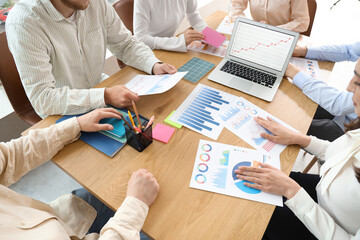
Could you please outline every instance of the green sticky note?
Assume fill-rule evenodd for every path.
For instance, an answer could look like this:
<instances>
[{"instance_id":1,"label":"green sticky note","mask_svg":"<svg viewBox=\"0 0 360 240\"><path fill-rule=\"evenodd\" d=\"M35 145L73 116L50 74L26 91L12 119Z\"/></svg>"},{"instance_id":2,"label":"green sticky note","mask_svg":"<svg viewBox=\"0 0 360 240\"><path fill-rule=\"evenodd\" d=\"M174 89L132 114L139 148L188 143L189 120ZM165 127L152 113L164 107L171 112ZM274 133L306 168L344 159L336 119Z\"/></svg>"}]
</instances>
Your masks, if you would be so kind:
<instances>
[{"instance_id":1,"label":"green sticky note","mask_svg":"<svg viewBox=\"0 0 360 240\"><path fill-rule=\"evenodd\" d=\"M179 129L183 126L182 125L177 123L170 120L169 120L172 115L174 114L175 110L164 120L164 122L169 124Z\"/></svg>"}]
</instances>

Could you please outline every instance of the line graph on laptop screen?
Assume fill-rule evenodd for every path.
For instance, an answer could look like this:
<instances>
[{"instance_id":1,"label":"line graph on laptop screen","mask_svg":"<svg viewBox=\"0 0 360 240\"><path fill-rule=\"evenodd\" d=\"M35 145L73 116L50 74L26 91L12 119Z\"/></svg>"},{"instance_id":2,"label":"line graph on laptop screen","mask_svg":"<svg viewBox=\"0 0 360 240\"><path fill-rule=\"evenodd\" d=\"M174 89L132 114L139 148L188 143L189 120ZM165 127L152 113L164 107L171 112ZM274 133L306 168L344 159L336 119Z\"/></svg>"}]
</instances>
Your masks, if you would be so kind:
<instances>
[{"instance_id":1,"label":"line graph on laptop screen","mask_svg":"<svg viewBox=\"0 0 360 240\"><path fill-rule=\"evenodd\" d=\"M294 40L294 36L282 33L276 31L253 25L239 22L237 28L236 34L231 48L230 55L239 58L271 68L276 70L281 71L286 59L290 49Z\"/></svg>"}]
</instances>

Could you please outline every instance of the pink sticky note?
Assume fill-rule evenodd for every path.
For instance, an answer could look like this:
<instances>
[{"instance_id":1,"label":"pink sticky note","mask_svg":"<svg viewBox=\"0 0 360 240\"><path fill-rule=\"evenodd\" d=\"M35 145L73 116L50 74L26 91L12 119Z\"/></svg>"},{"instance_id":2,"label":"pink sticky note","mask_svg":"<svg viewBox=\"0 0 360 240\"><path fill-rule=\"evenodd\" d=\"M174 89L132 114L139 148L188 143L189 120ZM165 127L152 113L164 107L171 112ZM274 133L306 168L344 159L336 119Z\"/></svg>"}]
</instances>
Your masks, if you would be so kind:
<instances>
[{"instance_id":1,"label":"pink sticky note","mask_svg":"<svg viewBox=\"0 0 360 240\"><path fill-rule=\"evenodd\" d=\"M226 39L227 38L218 32L208 27L206 27L202 32L205 38L204 37L203 41L218 48L219 47L220 47L222 43L223 43Z\"/></svg>"},{"instance_id":2,"label":"pink sticky note","mask_svg":"<svg viewBox=\"0 0 360 240\"><path fill-rule=\"evenodd\" d=\"M175 131L175 129L171 127L169 127L165 125L161 124L158 123L152 131L152 135L153 139L166 143L168 143L171 137Z\"/></svg>"}]
</instances>

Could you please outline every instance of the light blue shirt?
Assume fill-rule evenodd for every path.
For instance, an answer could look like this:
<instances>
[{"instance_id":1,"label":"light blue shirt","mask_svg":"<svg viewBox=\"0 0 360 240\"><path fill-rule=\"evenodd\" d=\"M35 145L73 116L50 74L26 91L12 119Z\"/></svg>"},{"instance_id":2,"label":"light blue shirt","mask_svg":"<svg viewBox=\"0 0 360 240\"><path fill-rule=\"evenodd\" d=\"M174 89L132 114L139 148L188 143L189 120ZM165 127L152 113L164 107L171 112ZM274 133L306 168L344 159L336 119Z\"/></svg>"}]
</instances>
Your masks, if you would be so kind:
<instances>
[{"instance_id":1,"label":"light blue shirt","mask_svg":"<svg viewBox=\"0 0 360 240\"><path fill-rule=\"evenodd\" d=\"M338 125L344 130L344 123L348 123L358 117L354 112L355 109L352 101L353 93L346 91L340 91L333 87L331 87L322 81L316 80L302 72L298 72L293 79L293 83L303 91L303 93L330 113L335 116L334 121ZM324 61L331 61L335 62L344 61L357 61L360 56L360 41L353 44L343 45L332 45L317 47L308 47L306 58Z\"/></svg>"}]
</instances>

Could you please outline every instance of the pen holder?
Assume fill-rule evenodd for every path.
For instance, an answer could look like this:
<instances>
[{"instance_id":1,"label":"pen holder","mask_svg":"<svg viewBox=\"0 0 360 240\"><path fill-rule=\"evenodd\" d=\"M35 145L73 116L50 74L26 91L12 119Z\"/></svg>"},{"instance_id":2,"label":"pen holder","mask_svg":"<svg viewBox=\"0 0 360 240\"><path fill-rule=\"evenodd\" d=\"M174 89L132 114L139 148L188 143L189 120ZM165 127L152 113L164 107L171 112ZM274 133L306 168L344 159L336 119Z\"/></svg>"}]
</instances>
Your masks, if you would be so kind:
<instances>
[{"instance_id":1,"label":"pen holder","mask_svg":"<svg viewBox=\"0 0 360 240\"><path fill-rule=\"evenodd\" d=\"M137 133L132 130L126 125L125 126L127 142L128 144L138 151L141 152L153 142L152 133L152 123L148 128L144 129L141 133Z\"/></svg>"}]
</instances>

